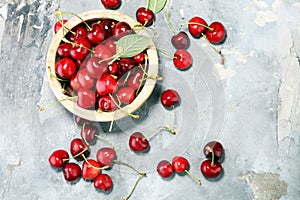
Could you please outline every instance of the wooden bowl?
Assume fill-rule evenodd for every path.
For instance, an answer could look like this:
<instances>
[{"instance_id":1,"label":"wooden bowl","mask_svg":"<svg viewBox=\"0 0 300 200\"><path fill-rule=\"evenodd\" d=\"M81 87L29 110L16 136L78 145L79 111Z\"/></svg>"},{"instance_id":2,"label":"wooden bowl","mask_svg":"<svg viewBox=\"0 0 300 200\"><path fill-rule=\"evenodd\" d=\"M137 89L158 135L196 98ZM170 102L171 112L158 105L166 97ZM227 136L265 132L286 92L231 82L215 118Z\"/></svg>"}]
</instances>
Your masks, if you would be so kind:
<instances>
[{"instance_id":1,"label":"wooden bowl","mask_svg":"<svg viewBox=\"0 0 300 200\"><path fill-rule=\"evenodd\" d=\"M77 103L76 99L70 100L64 100L60 102L63 106L73 114L88 120L99 122L106 122L123 118L129 115L127 113L132 113L139 109L145 102L151 94L156 84L156 80L151 79L147 79L144 84L143 87L132 103L125 106L113 112L98 112L95 110L90 110L79 107ZM111 19L118 21L123 21L128 23L132 28L137 22L133 19L126 15L116 11L106 10L94 10L77 15L80 17L74 16L65 24L66 30L70 30L82 22L82 20L87 21L106 18ZM55 72L56 57L57 49L63 38L68 32L60 30L54 36L50 45L47 56L47 68L50 67L52 72ZM158 73L158 58L156 49L152 40L151 39L151 43L147 50L148 60L148 66L147 73L153 77L157 77ZM63 91L61 83L54 77L51 76L49 70L47 70L47 74L49 81L50 86L55 96L59 100L65 99L69 97L62 92ZM140 34L147 36L151 38L148 33L144 30L140 30L139 33Z\"/></svg>"}]
</instances>

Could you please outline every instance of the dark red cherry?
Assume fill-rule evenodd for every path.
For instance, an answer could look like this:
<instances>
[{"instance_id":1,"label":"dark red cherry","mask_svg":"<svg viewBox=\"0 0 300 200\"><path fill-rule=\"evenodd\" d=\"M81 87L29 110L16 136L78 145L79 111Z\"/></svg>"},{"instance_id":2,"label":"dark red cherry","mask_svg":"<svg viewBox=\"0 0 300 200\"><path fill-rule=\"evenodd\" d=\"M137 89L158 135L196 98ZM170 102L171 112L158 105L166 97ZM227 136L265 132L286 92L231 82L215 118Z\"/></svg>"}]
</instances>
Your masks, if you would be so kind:
<instances>
[{"instance_id":1,"label":"dark red cherry","mask_svg":"<svg viewBox=\"0 0 300 200\"><path fill-rule=\"evenodd\" d=\"M144 63L145 59L145 54L146 53L142 52L136 55L132 58L135 63L140 64Z\"/></svg>"},{"instance_id":2,"label":"dark red cherry","mask_svg":"<svg viewBox=\"0 0 300 200\"><path fill-rule=\"evenodd\" d=\"M86 63L86 68L90 76L97 79L103 76L104 75L108 74L108 66L107 62L103 61L101 61L101 59L95 57L91 57Z\"/></svg>"},{"instance_id":3,"label":"dark red cherry","mask_svg":"<svg viewBox=\"0 0 300 200\"><path fill-rule=\"evenodd\" d=\"M190 40L186 32L182 31L178 33L177 34L172 36L171 41L173 45L176 49L188 49L188 48L190 44Z\"/></svg>"},{"instance_id":4,"label":"dark red cherry","mask_svg":"<svg viewBox=\"0 0 300 200\"><path fill-rule=\"evenodd\" d=\"M189 20L189 22L188 29L190 33L193 37L198 38L202 36L203 33L204 35L207 29L207 25L208 26L205 20L197 16L194 17Z\"/></svg>"},{"instance_id":5,"label":"dark red cherry","mask_svg":"<svg viewBox=\"0 0 300 200\"><path fill-rule=\"evenodd\" d=\"M209 142L204 146L203 151L203 152L206 157L211 159L212 157L212 150L214 153L214 160L216 161L220 159L223 155L224 150L222 144L219 142L215 141L211 141Z\"/></svg>"},{"instance_id":6,"label":"dark red cherry","mask_svg":"<svg viewBox=\"0 0 300 200\"><path fill-rule=\"evenodd\" d=\"M114 20L108 19L103 19L100 23L104 28L105 29L107 38L111 38L109 37L113 36L112 30L114 26L116 23Z\"/></svg>"},{"instance_id":7,"label":"dark red cherry","mask_svg":"<svg viewBox=\"0 0 300 200\"><path fill-rule=\"evenodd\" d=\"M140 87L142 86L142 81L144 74L143 70L142 70L138 68L136 70L132 70L130 71L131 75L127 81L127 86L131 87L132 89L136 90Z\"/></svg>"},{"instance_id":8,"label":"dark red cherry","mask_svg":"<svg viewBox=\"0 0 300 200\"><path fill-rule=\"evenodd\" d=\"M123 73L125 73L129 71L130 70L135 67L135 63L132 59L128 58L121 58L119 61L119 66Z\"/></svg>"},{"instance_id":9,"label":"dark red cherry","mask_svg":"<svg viewBox=\"0 0 300 200\"><path fill-rule=\"evenodd\" d=\"M151 9L146 9L145 7L141 7L137 9L136 13L136 17L137 21L141 23L141 24L145 26L149 26L153 23L155 15L154 15L153 11L149 10Z\"/></svg>"},{"instance_id":10,"label":"dark red cherry","mask_svg":"<svg viewBox=\"0 0 300 200\"><path fill-rule=\"evenodd\" d=\"M121 38L122 37L131 33L132 31L132 30L130 26L130 25L125 22L121 22L123 21L119 22L116 24L115 25L113 29L113 36L117 39Z\"/></svg>"},{"instance_id":11,"label":"dark red cherry","mask_svg":"<svg viewBox=\"0 0 300 200\"><path fill-rule=\"evenodd\" d=\"M99 95L105 95L116 92L118 88L117 82L116 81L112 76L108 75L107 75L99 78L96 84L96 90Z\"/></svg>"},{"instance_id":12,"label":"dark red cherry","mask_svg":"<svg viewBox=\"0 0 300 200\"><path fill-rule=\"evenodd\" d=\"M104 147L104 148L99 149L97 152L96 156L97 160L100 164L102 167L107 166L111 167L112 166L114 161L116 158L116 153L114 149L108 147Z\"/></svg>"},{"instance_id":13,"label":"dark red cherry","mask_svg":"<svg viewBox=\"0 0 300 200\"><path fill-rule=\"evenodd\" d=\"M218 162L214 162L212 165L212 161L208 160L206 160L202 162L200 169L204 177L209 178L217 178L222 172L222 165Z\"/></svg>"},{"instance_id":14,"label":"dark red cherry","mask_svg":"<svg viewBox=\"0 0 300 200\"><path fill-rule=\"evenodd\" d=\"M83 162L82 167L82 177L85 179L95 179L101 172L100 165L96 160L92 159L88 159L88 160Z\"/></svg>"},{"instance_id":15,"label":"dark red cherry","mask_svg":"<svg viewBox=\"0 0 300 200\"><path fill-rule=\"evenodd\" d=\"M170 107L174 106L179 103L180 99L180 97L177 91L176 91L172 89L166 89L168 90L163 91L161 95L161 102L163 106L167 108L172 108Z\"/></svg>"},{"instance_id":16,"label":"dark red cherry","mask_svg":"<svg viewBox=\"0 0 300 200\"><path fill-rule=\"evenodd\" d=\"M114 40L113 39L110 39L106 40L105 44L106 48L107 46L108 48L112 53L112 54L116 54L116 44Z\"/></svg>"},{"instance_id":17,"label":"dark red cherry","mask_svg":"<svg viewBox=\"0 0 300 200\"><path fill-rule=\"evenodd\" d=\"M62 22L64 24L69 20L64 20L62 21L57 21L54 26L54 33L56 34L62 27Z\"/></svg>"},{"instance_id":18,"label":"dark red cherry","mask_svg":"<svg viewBox=\"0 0 300 200\"><path fill-rule=\"evenodd\" d=\"M64 165L63 170L64 177L66 181L70 182L75 181L81 177L81 169L79 165L75 163L68 163Z\"/></svg>"},{"instance_id":19,"label":"dark red cherry","mask_svg":"<svg viewBox=\"0 0 300 200\"><path fill-rule=\"evenodd\" d=\"M159 162L157 166L157 171L159 175L163 178L169 178L173 176L174 175L174 171L173 167L170 162L166 160L163 160Z\"/></svg>"},{"instance_id":20,"label":"dark red cherry","mask_svg":"<svg viewBox=\"0 0 300 200\"><path fill-rule=\"evenodd\" d=\"M178 49L174 54L173 63L176 68L181 70L185 70L189 68L192 65L193 61L191 54L186 50L184 49Z\"/></svg>"},{"instance_id":21,"label":"dark red cherry","mask_svg":"<svg viewBox=\"0 0 300 200\"><path fill-rule=\"evenodd\" d=\"M147 151L149 148L150 147L149 142L142 133L138 132L136 132L132 134L129 139L129 146L132 151L139 153Z\"/></svg>"},{"instance_id":22,"label":"dark red cherry","mask_svg":"<svg viewBox=\"0 0 300 200\"><path fill-rule=\"evenodd\" d=\"M111 65L108 66L108 70L110 74L117 75L119 71L119 67L118 62L114 61Z\"/></svg>"},{"instance_id":23,"label":"dark red cherry","mask_svg":"<svg viewBox=\"0 0 300 200\"><path fill-rule=\"evenodd\" d=\"M58 46L57 50L57 54L61 57L69 57L70 55L70 53L69 52L72 47L73 46L69 43L62 43Z\"/></svg>"},{"instance_id":24,"label":"dark red cherry","mask_svg":"<svg viewBox=\"0 0 300 200\"><path fill-rule=\"evenodd\" d=\"M133 88L129 87L124 87L119 90L118 89L117 95L122 104L126 104L126 105L131 103L135 98L135 90Z\"/></svg>"},{"instance_id":25,"label":"dark red cherry","mask_svg":"<svg viewBox=\"0 0 300 200\"><path fill-rule=\"evenodd\" d=\"M88 89L92 89L90 88L94 87L95 83L95 79L89 75L88 70L86 68L82 68L84 69L79 70L77 74L77 78L79 85L80 83L81 88Z\"/></svg>"},{"instance_id":26,"label":"dark red cherry","mask_svg":"<svg viewBox=\"0 0 300 200\"><path fill-rule=\"evenodd\" d=\"M88 125L92 125L94 122L83 118L76 115L74 115L74 119L75 123L79 126Z\"/></svg>"},{"instance_id":27,"label":"dark red cherry","mask_svg":"<svg viewBox=\"0 0 300 200\"><path fill-rule=\"evenodd\" d=\"M113 184L112 180L110 176L106 174L100 174L99 177L98 175L94 181L94 186L95 188L107 193L112 190L113 186Z\"/></svg>"},{"instance_id":28,"label":"dark red cherry","mask_svg":"<svg viewBox=\"0 0 300 200\"><path fill-rule=\"evenodd\" d=\"M68 162L69 157L69 153L68 155L67 151L59 149L59 150L54 151L51 155L50 155L48 160L51 166L55 168L62 168L65 163Z\"/></svg>"},{"instance_id":29,"label":"dark red cherry","mask_svg":"<svg viewBox=\"0 0 300 200\"><path fill-rule=\"evenodd\" d=\"M174 169L175 172L180 173L185 172L185 170L189 170L189 163L187 159L181 156L177 156L173 158L172 161L172 165Z\"/></svg>"},{"instance_id":30,"label":"dark red cherry","mask_svg":"<svg viewBox=\"0 0 300 200\"><path fill-rule=\"evenodd\" d=\"M75 138L71 141L70 146L70 151L72 155L75 159L77 159L81 160L83 158L82 155L86 156L86 158L89 154L89 150L88 147L82 139L78 138Z\"/></svg>"},{"instance_id":31,"label":"dark red cherry","mask_svg":"<svg viewBox=\"0 0 300 200\"><path fill-rule=\"evenodd\" d=\"M97 102L98 106L98 110L99 109L102 111L111 112L117 110L117 108L118 108L116 104L118 101L114 96L104 95L105 96L100 96Z\"/></svg>"},{"instance_id":32,"label":"dark red cherry","mask_svg":"<svg viewBox=\"0 0 300 200\"><path fill-rule=\"evenodd\" d=\"M222 23L218 22L212 22L214 23L210 24L209 28L206 32L206 37L209 42L213 44L218 44L222 43L225 39L226 35L226 31Z\"/></svg>"},{"instance_id":33,"label":"dark red cherry","mask_svg":"<svg viewBox=\"0 0 300 200\"><path fill-rule=\"evenodd\" d=\"M106 33L105 29L102 25L98 23L94 23L93 25L92 23L92 30L88 31L87 36L88 41L92 44L95 45L99 44L103 41L104 41L106 37Z\"/></svg>"},{"instance_id":34,"label":"dark red cherry","mask_svg":"<svg viewBox=\"0 0 300 200\"><path fill-rule=\"evenodd\" d=\"M88 89L84 89L82 88L78 90L77 95L78 97L77 102L78 106L81 106L79 107L87 109L91 108L94 108L96 100L96 95L94 91Z\"/></svg>"},{"instance_id":35,"label":"dark red cherry","mask_svg":"<svg viewBox=\"0 0 300 200\"><path fill-rule=\"evenodd\" d=\"M80 132L81 137L85 140L83 141L85 141L90 144L94 144L96 140L96 135L97 135L99 131L98 132L98 128L93 125L87 125L83 126Z\"/></svg>"},{"instance_id":36,"label":"dark red cherry","mask_svg":"<svg viewBox=\"0 0 300 200\"><path fill-rule=\"evenodd\" d=\"M55 67L55 71L57 75L61 78L66 79L70 79L75 76L77 72L77 68L76 65L72 59L68 58L62 58L56 63Z\"/></svg>"},{"instance_id":37,"label":"dark red cherry","mask_svg":"<svg viewBox=\"0 0 300 200\"><path fill-rule=\"evenodd\" d=\"M85 39L81 38L75 38L74 41L75 45L70 49L70 53L71 57L75 59L76 60L84 60L90 52L91 46L89 42Z\"/></svg>"},{"instance_id":38,"label":"dark red cherry","mask_svg":"<svg viewBox=\"0 0 300 200\"><path fill-rule=\"evenodd\" d=\"M95 48L95 50L94 57L98 58L102 60L104 60L108 62L109 60L107 59L112 58L113 54L108 47L102 44L98 45Z\"/></svg>"},{"instance_id":39,"label":"dark red cherry","mask_svg":"<svg viewBox=\"0 0 300 200\"><path fill-rule=\"evenodd\" d=\"M119 8L121 4L121 0L101 0L101 2L106 9L115 9Z\"/></svg>"},{"instance_id":40,"label":"dark red cherry","mask_svg":"<svg viewBox=\"0 0 300 200\"><path fill-rule=\"evenodd\" d=\"M87 37L87 29L82 26L78 26L74 29L76 30L71 30L75 33L71 33L69 37L71 41L74 41L75 38L81 38L86 39Z\"/></svg>"}]
</instances>

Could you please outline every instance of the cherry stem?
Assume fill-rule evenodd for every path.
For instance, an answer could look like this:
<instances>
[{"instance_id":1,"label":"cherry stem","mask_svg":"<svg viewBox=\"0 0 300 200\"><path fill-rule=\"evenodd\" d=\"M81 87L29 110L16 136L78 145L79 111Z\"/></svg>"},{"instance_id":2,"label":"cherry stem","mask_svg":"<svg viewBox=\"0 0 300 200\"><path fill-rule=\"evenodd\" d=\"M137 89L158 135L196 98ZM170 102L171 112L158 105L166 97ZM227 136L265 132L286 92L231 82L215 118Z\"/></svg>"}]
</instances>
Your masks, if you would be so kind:
<instances>
[{"instance_id":1,"label":"cherry stem","mask_svg":"<svg viewBox=\"0 0 300 200\"><path fill-rule=\"evenodd\" d=\"M221 54L221 50L218 49L210 43L206 37L202 32L201 34L204 39L205 37L205 39L214 50L223 57L222 52Z\"/></svg>"},{"instance_id":2,"label":"cherry stem","mask_svg":"<svg viewBox=\"0 0 300 200\"><path fill-rule=\"evenodd\" d=\"M114 148L114 144L106 138L98 135L95 135L97 138L103 141L104 141L110 145L113 150Z\"/></svg>"},{"instance_id":3,"label":"cherry stem","mask_svg":"<svg viewBox=\"0 0 300 200\"><path fill-rule=\"evenodd\" d=\"M172 134L174 135L176 134L175 130L174 130L169 126L161 126L157 128L152 132L152 133L142 139L147 140L149 140L154 137L157 133L157 130L166 130Z\"/></svg>"},{"instance_id":4,"label":"cherry stem","mask_svg":"<svg viewBox=\"0 0 300 200\"><path fill-rule=\"evenodd\" d=\"M168 14L169 15L168 9L165 9L165 13L164 11L165 16L165 20L169 27L175 36L176 33L177 35L177 33L174 27L170 21Z\"/></svg>"},{"instance_id":5,"label":"cherry stem","mask_svg":"<svg viewBox=\"0 0 300 200\"><path fill-rule=\"evenodd\" d=\"M62 14L60 15L64 14L68 14L78 17L86 26L89 31L93 29L84 21L86 20L84 20L78 15L76 13L64 11L56 10L60 13Z\"/></svg>"},{"instance_id":6,"label":"cherry stem","mask_svg":"<svg viewBox=\"0 0 300 200\"><path fill-rule=\"evenodd\" d=\"M82 155L83 159L84 157L84 152L88 150L88 147L86 147L86 148L74 156L67 159L63 159L63 162L70 160L73 158L74 159L79 156Z\"/></svg>"},{"instance_id":7,"label":"cherry stem","mask_svg":"<svg viewBox=\"0 0 300 200\"><path fill-rule=\"evenodd\" d=\"M68 43L71 44L74 48L74 46L78 46L82 48L86 49L91 52L94 53L95 53L95 51L86 47L81 44L78 44L74 42L72 42L65 38L63 38L62 41L66 42L64 43Z\"/></svg>"},{"instance_id":8,"label":"cherry stem","mask_svg":"<svg viewBox=\"0 0 300 200\"><path fill-rule=\"evenodd\" d=\"M116 106L123 112L124 112L129 116L136 119L139 119L141 117L138 115L136 115L128 112L124 110L123 109L119 104L117 104L113 98L114 97L110 94L108 95L112 98L111 99Z\"/></svg>"},{"instance_id":9,"label":"cherry stem","mask_svg":"<svg viewBox=\"0 0 300 200\"><path fill-rule=\"evenodd\" d=\"M49 65L47 69L49 70L50 77L53 78L57 79L59 81L64 82L68 82L70 81L66 79L62 79L56 76L52 71L51 67Z\"/></svg>"},{"instance_id":10,"label":"cherry stem","mask_svg":"<svg viewBox=\"0 0 300 200\"><path fill-rule=\"evenodd\" d=\"M210 152L211 152L212 156L211 165L211 167L214 167L215 161L215 155L213 149L211 147L207 146L206 149L207 150Z\"/></svg>"},{"instance_id":11,"label":"cherry stem","mask_svg":"<svg viewBox=\"0 0 300 200\"><path fill-rule=\"evenodd\" d=\"M110 168L109 166L105 166L100 168L96 167L90 163L84 155L83 153L82 156L87 164L91 167L97 170L102 170Z\"/></svg>"},{"instance_id":12,"label":"cherry stem","mask_svg":"<svg viewBox=\"0 0 300 200\"><path fill-rule=\"evenodd\" d=\"M113 113L113 117L111 123L110 122L109 132L112 132L113 125L114 123L115 113Z\"/></svg>"},{"instance_id":13,"label":"cherry stem","mask_svg":"<svg viewBox=\"0 0 300 200\"><path fill-rule=\"evenodd\" d=\"M137 186L139 182L145 175L140 174L135 182L135 183L130 193L125 199L126 200L127 200L131 197Z\"/></svg>"},{"instance_id":14,"label":"cherry stem","mask_svg":"<svg viewBox=\"0 0 300 200\"><path fill-rule=\"evenodd\" d=\"M173 59L177 57L175 57L165 51L161 49L156 47L157 50L166 56Z\"/></svg>"},{"instance_id":15,"label":"cherry stem","mask_svg":"<svg viewBox=\"0 0 300 200\"><path fill-rule=\"evenodd\" d=\"M74 32L65 26L65 24L63 20L62 13L60 10L56 10L55 13L56 13L56 17L60 22L62 26L63 35L65 35L65 29L67 29L67 31L72 32L70 33L75 34L75 32Z\"/></svg>"},{"instance_id":16,"label":"cherry stem","mask_svg":"<svg viewBox=\"0 0 300 200\"><path fill-rule=\"evenodd\" d=\"M43 111L48 107L54 105L58 103L66 100L71 100L79 98L76 96L72 96L74 97L69 97L55 101L44 106L40 106L39 109L39 111Z\"/></svg>"},{"instance_id":17,"label":"cherry stem","mask_svg":"<svg viewBox=\"0 0 300 200\"><path fill-rule=\"evenodd\" d=\"M131 165L127 163L121 161L115 160L112 161L115 163L115 164L127 166L129 168L130 168L139 174L139 175L146 176L146 173L145 172L141 172L135 168Z\"/></svg>"},{"instance_id":18,"label":"cherry stem","mask_svg":"<svg viewBox=\"0 0 300 200\"><path fill-rule=\"evenodd\" d=\"M200 180L190 172L187 170L185 170L185 174L186 172L193 180L197 182L198 185L202 185L202 184L201 180Z\"/></svg>"},{"instance_id":19,"label":"cherry stem","mask_svg":"<svg viewBox=\"0 0 300 200\"><path fill-rule=\"evenodd\" d=\"M215 30L214 29L206 25L200 23L194 22L186 22L188 23L184 23L180 24L180 26L189 25L198 25L206 28L210 30L211 31Z\"/></svg>"}]
</instances>

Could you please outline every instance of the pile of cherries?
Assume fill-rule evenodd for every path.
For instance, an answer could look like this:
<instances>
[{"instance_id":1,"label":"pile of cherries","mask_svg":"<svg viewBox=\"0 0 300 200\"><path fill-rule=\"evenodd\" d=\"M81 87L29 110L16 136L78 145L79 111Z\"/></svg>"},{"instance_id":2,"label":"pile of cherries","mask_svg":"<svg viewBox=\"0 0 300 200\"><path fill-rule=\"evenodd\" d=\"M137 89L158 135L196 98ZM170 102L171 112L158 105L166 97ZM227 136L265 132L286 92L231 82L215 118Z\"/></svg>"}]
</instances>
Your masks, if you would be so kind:
<instances>
[{"instance_id":1,"label":"pile of cherries","mask_svg":"<svg viewBox=\"0 0 300 200\"><path fill-rule=\"evenodd\" d=\"M125 22L120 22L110 19L101 19L87 23L82 23L73 28L66 36L58 47L57 52L57 61L55 67L55 72L59 80L64 88L71 88L72 96L77 94L77 104L81 107L87 109L94 109L98 111L104 111L111 112L124 105L130 104L135 98L142 87L146 69L147 55L146 51L129 58L114 59L116 54L116 41L122 37L134 32L130 26ZM62 27L66 20L56 22L54 29L56 33Z\"/></svg>"}]
</instances>

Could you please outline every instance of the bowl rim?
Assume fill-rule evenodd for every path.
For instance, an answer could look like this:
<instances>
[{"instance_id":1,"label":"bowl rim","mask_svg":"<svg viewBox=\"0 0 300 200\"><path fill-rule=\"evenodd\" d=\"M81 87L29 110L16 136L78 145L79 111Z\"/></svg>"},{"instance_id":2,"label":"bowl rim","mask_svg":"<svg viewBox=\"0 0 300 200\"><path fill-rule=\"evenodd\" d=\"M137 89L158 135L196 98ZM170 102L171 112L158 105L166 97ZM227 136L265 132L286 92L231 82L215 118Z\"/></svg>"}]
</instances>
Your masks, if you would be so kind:
<instances>
[{"instance_id":1,"label":"bowl rim","mask_svg":"<svg viewBox=\"0 0 300 200\"><path fill-rule=\"evenodd\" d=\"M128 113L132 113L138 110L146 101L152 93L155 87L156 83L156 79L147 79L139 93L136 97L133 102L115 111L111 112L99 112L95 110L90 110L82 108L77 105L76 99L66 99L66 98L70 97L62 92L62 86L56 78L52 76L50 70L47 70L47 75L50 87L55 96L59 100L65 99L64 100L60 102L66 109L75 115L88 120L98 122L107 122L116 120L121 119L128 116ZM109 19L113 19L117 21L123 21L127 23L132 27L138 23L135 20L129 16L118 11L108 10L92 10L77 15L72 17L66 22L65 27L70 30L82 22L82 20L87 21L106 18ZM152 39L147 31L143 29L139 30L139 34L146 36L150 38L150 45L146 51L148 56L148 65L147 74L152 77L157 77L158 73L158 57L156 48ZM50 68L53 72L55 71L56 57L56 52L61 40L68 32L60 29L53 37L48 50L46 63L47 69Z\"/></svg>"}]
</instances>

